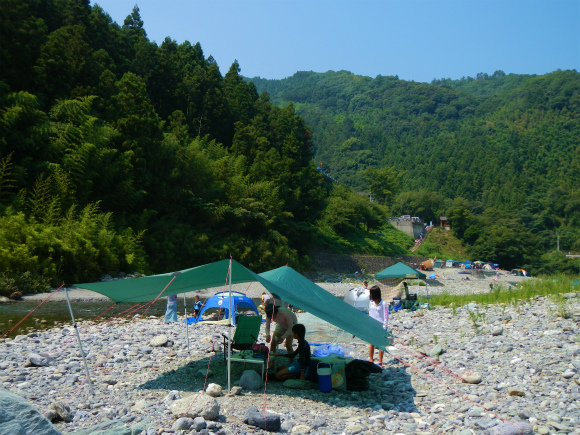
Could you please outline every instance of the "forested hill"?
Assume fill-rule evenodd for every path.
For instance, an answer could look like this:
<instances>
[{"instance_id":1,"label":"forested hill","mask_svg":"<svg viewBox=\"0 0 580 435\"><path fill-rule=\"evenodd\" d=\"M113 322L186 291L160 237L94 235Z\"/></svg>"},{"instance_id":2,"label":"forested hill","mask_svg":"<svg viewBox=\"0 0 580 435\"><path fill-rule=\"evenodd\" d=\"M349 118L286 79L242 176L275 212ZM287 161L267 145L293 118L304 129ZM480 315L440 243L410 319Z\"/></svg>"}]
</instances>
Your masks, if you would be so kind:
<instances>
[{"instance_id":1,"label":"forested hill","mask_svg":"<svg viewBox=\"0 0 580 435\"><path fill-rule=\"evenodd\" d=\"M85 0L0 0L0 292L39 290L51 284L69 284L98 279L103 273L135 272L157 273L186 268L230 257L259 272L286 264L297 268L306 267L314 250L377 255L404 255L414 240L389 226L387 218L402 212L430 220L444 212L472 259L499 261L504 267L529 264L553 246L554 232L559 230L562 249L580 248L579 83L577 72L558 72L541 77L508 76L498 73L488 77L425 84L401 81L394 77L365 78L346 72L319 74L301 72L283 81L244 80L237 62L221 71L214 57L205 55L199 43L177 42L168 37L159 44L149 40L137 6L121 24L114 23L104 9ZM325 172L344 183L330 182L315 169L321 161ZM371 191L375 202L347 187Z\"/></svg>"},{"instance_id":2,"label":"forested hill","mask_svg":"<svg viewBox=\"0 0 580 435\"><path fill-rule=\"evenodd\" d=\"M535 234L541 234L545 249L555 247L555 230L561 229L566 239L566 249L579 249L580 205L580 74L575 71L558 71L541 76L507 75L500 71L456 80L435 80L430 84L405 81L392 76L371 78L340 71L323 73L301 72L282 80L252 79L259 92L268 91L272 101L282 106L293 101L296 111L312 129L315 148L315 161L322 164L325 172L358 190L368 189L364 174L368 167L392 167L404 173L399 196L393 205L396 211L435 219L437 211L452 214L450 207L443 206L443 200L464 200L465 214L480 215L491 209L510 213ZM437 202L421 206L419 191L423 191L424 202Z\"/></svg>"},{"instance_id":3,"label":"forested hill","mask_svg":"<svg viewBox=\"0 0 580 435\"><path fill-rule=\"evenodd\" d=\"M323 211L329 188L314 166L310 130L290 107L280 109L242 80L238 63L234 62L222 76L215 59L204 54L200 44L178 43L168 37L160 45L149 40L136 6L120 26L98 5L91 7L88 0L1 0L0 15L0 291L13 288L29 292L44 286L46 279L55 284L96 280L104 273L134 272L159 273L191 267L231 257L259 272L289 263L298 269L306 263L309 234Z\"/></svg>"}]
</instances>

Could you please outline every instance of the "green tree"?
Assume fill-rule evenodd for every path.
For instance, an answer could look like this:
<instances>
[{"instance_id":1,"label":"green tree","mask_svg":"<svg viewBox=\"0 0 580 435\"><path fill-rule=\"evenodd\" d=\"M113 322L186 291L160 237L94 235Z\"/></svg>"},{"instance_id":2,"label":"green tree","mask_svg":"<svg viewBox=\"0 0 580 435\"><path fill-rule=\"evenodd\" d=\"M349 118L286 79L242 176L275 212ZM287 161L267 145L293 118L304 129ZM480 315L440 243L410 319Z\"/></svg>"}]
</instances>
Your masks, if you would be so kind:
<instances>
[{"instance_id":1,"label":"green tree","mask_svg":"<svg viewBox=\"0 0 580 435\"><path fill-rule=\"evenodd\" d=\"M125 162L130 165L126 170L132 173L135 183L134 187L140 191L139 196L143 199L147 191L152 188L153 178L156 173L158 145L162 138L162 128L163 124L155 112L147 94L145 84L140 77L132 73L126 73L116 85L119 91L115 98L115 106L117 115L116 128L120 134L120 147ZM128 202L127 206L136 207L137 203Z\"/></svg>"},{"instance_id":2,"label":"green tree","mask_svg":"<svg viewBox=\"0 0 580 435\"><path fill-rule=\"evenodd\" d=\"M458 197L453 200L447 208L446 213L448 219L451 225L452 231L457 238L462 239L466 230L472 221L471 206L470 202L464 198Z\"/></svg>"},{"instance_id":3,"label":"green tree","mask_svg":"<svg viewBox=\"0 0 580 435\"><path fill-rule=\"evenodd\" d=\"M81 90L89 84L88 78L92 77L93 68L92 51L86 37L85 28L80 25L70 25L56 30L49 35L46 42L41 48L40 55L35 69L39 86L49 99L58 98L69 98L73 89L80 95L87 93Z\"/></svg>"},{"instance_id":4,"label":"green tree","mask_svg":"<svg viewBox=\"0 0 580 435\"><path fill-rule=\"evenodd\" d=\"M48 30L46 23L41 17L35 15L32 2L20 0L2 0L0 11L0 52L1 78L5 83L9 83L13 90L18 91L26 90L31 91L35 84L35 76L33 67L39 55L41 47L45 41Z\"/></svg>"},{"instance_id":5,"label":"green tree","mask_svg":"<svg viewBox=\"0 0 580 435\"><path fill-rule=\"evenodd\" d=\"M445 198L440 193L423 189L416 191L407 191L399 193L396 198L393 205L393 211L395 215L408 215L420 217L425 222L437 222L444 208Z\"/></svg>"},{"instance_id":6,"label":"green tree","mask_svg":"<svg viewBox=\"0 0 580 435\"><path fill-rule=\"evenodd\" d=\"M246 83L239 74L241 70L236 59L223 79L224 93L230 108L234 120L246 124L256 115L257 111L255 106L258 96L255 86L251 83Z\"/></svg>"},{"instance_id":7,"label":"green tree","mask_svg":"<svg viewBox=\"0 0 580 435\"><path fill-rule=\"evenodd\" d=\"M369 186L372 198L380 204L387 205L400 188L399 181L404 174L404 172L400 172L394 167L384 167L379 169L372 167L365 171L366 180Z\"/></svg>"}]
</instances>

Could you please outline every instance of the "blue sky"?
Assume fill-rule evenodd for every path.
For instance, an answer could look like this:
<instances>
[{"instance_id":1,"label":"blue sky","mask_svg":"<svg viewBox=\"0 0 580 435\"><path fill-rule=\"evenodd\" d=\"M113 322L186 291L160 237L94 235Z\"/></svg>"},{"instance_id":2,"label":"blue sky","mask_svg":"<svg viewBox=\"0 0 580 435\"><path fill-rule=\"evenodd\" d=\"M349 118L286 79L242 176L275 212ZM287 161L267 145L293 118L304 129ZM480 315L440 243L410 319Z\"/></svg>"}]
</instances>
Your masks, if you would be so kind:
<instances>
[{"instance_id":1,"label":"blue sky","mask_svg":"<svg viewBox=\"0 0 580 435\"><path fill-rule=\"evenodd\" d=\"M160 44L167 36L180 43L186 40L200 43L206 57L213 55L223 75L237 58L244 76L280 79L301 71L321 72L347 70L360 76L397 75L402 79L429 82L435 78L458 78L502 70L506 73L543 74L559 69L580 69L580 0L292 0L91 0L91 4L99 4L120 26L137 3L149 39Z\"/></svg>"}]
</instances>

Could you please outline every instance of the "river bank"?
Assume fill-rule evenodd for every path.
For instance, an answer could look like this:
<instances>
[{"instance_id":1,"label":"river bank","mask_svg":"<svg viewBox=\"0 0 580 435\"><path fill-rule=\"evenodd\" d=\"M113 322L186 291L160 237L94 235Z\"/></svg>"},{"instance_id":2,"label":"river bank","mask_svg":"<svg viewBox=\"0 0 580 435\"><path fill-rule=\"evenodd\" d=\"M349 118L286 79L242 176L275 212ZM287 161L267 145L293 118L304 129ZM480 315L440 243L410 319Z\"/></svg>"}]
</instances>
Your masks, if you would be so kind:
<instances>
[{"instance_id":1,"label":"river bank","mask_svg":"<svg viewBox=\"0 0 580 435\"><path fill-rule=\"evenodd\" d=\"M0 303L0 336L11 329L33 310L42 304L33 314L21 323L10 335L14 336L40 330L44 330L55 325L70 323L70 315L66 300L65 288L50 293L26 295L19 302ZM502 271L499 278L489 271L487 275L467 275L459 269L437 269L426 274L436 273L436 280L408 280L411 293L416 293L421 296L428 297L443 292L455 294L471 294L489 291L489 284L507 287L519 285L523 280L528 278L508 276ZM98 293L85 289L70 286L67 290L76 320L92 320L102 315L106 318L117 316L134 304L118 304L112 307L113 301ZM359 276L332 274L318 274L311 277L320 286L332 294L342 298L352 287L360 287L365 279L372 285L377 284L384 289L383 296L389 293L386 284L375 282L372 275ZM186 299L184 303L181 294L178 303L178 313L184 314L184 304L188 305L186 310L191 314L193 307L193 297L198 294L203 302L217 292L227 290L226 286L221 288L212 288L183 294ZM258 304L262 293L265 289L259 283L235 284L232 289L246 294ZM162 297L148 309L148 315L163 316L165 310L166 298ZM426 282L428 285L412 285Z\"/></svg>"},{"instance_id":2,"label":"river bank","mask_svg":"<svg viewBox=\"0 0 580 435\"><path fill-rule=\"evenodd\" d=\"M480 293L489 291L489 285L511 287L515 287L528 278L520 276L509 276L506 271L501 271L498 277L495 272L485 272L485 274L477 275L470 271L466 271L456 268L444 268L424 273L428 276L432 274L437 275L435 280L407 280L415 292L422 294L435 294L445 292L456 294ZM341 297L345 295L351 288L361 286L365 279L371 285L385 286L375 281L373 275L365 275L357 277L334 274L319 274L314 277L315 283L332 294ZM110 301L107 297L93 291L76 287L69 287L67 290L71 301ZM260 283L249 283L247 284L233 284L232 290L244 293L251 298L260 298L262 292L267 291ZM202 300L207 298L220 291L227 291L229 287L211 288L203 290L181 294L181 298L184 294L187 299L193 299L195 295L199 295ZM66 300L65 288L55 292L46 302L61 302ZM39 303L48 297L48 293L23 295L23 301L38 301ZM427 286L416 286L412 284L426 282Z\"/></svg>"},{"instance_id":3,"label":"river bank","mask_svg":"<svg viewBox=\"0 0 580 435\"><path fill-rule=\"evenodd\" d=\"M361 392L337 391L322 393L315 388L308 390L291 390L276 382L268 382L267 386L231 397L218 396L220 418L207 422L209 433L230 434L267 433L240 421L248 408L254 406L280 415L284 432L319 434L478 434L501 424L503 420L528 422L539 434L560 433L579 434L580 410L580 301L576 294L569 294L564 305L549 297L541 297L513 306L469 306L455 310L439 308L414 312L399 311L391 316L390 322L396 341L385 356L385 367L381 373L370 375L370 390ZM58 430L68 434L109 420L123 422L128 426L143 422L147 434L196 433L190 430L181 432L170 429L178 419L171 411L171 405L179 398L196 394L211 382L227 388L221 343L226 327L205 325L189 329L190 339L188 348L187 331L182 323L166 325L158 316L97 323L81 321L79 327L95 390L93 397L86 386L81 386L85 376L73 329L66 325L0 342L0 386L25 398L45 412L55 400L69 405L73 418L70 423L57 423ZM341 346L360 359L368 359L368 345L337 334ZM329 291L340 293L358 282L323 283ZM36 367L28 363L31 354L47 355L47 365ZM235 384L243 373L243 364L232 364L232 379ZM262 329L258 341L266 340ZM463 383L461 377L477 383Z\"/></svg>"}]
</instances>

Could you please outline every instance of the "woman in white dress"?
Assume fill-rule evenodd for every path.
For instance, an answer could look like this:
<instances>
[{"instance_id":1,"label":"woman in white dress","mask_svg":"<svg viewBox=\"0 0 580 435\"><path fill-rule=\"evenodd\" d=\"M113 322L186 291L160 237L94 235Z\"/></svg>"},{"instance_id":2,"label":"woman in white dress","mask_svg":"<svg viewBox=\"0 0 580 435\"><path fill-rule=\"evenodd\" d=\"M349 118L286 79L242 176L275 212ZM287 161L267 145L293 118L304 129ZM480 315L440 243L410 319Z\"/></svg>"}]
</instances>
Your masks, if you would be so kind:
<instances>
[{"instance_id":1,"label":"woman in white dress","mask_svg":"<svg viewBox=\"0 0 580 435\"><path fill-rule=\"evenodd\" d=\"M369 315L374 319L382 323L384 330L387 330L388 320L388 303L382 299L380 287L376 286L370 287ZM374 363L374 356L375 346L371 343L369 349L369 361ZM384 351L379 349L379 367L383 367L383 361Z\"/></svg>"}]
</instances>

